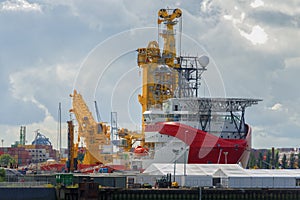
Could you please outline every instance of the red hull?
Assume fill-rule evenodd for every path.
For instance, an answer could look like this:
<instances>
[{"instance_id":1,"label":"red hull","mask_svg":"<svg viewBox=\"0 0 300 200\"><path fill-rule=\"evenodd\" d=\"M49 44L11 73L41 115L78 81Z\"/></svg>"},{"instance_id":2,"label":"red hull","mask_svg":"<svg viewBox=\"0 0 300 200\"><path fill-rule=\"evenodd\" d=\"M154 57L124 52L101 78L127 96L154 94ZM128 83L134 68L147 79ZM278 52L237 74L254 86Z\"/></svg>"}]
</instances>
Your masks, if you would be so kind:
<instances>
[{"instance_id":1,"label":"red hull","mask_svg":"<svg viewBox=\"0 0 300 200\"><path fill-rule=\"evenodd\" d=\"M156 124L155 128L159 127L159 133L172 136L177 138L181 140L186 143L189 147L188 159L188 163L193 164L203 164L207 163L226 164L235 164L241 162L244 167L246 167L249 157L251 146L251 129L248 125L248 131L246 139L223 139L208 133L177 122L164 122ZM148 131L153 128L153 127L149 127Z\"/></svg>"}]
</instances>

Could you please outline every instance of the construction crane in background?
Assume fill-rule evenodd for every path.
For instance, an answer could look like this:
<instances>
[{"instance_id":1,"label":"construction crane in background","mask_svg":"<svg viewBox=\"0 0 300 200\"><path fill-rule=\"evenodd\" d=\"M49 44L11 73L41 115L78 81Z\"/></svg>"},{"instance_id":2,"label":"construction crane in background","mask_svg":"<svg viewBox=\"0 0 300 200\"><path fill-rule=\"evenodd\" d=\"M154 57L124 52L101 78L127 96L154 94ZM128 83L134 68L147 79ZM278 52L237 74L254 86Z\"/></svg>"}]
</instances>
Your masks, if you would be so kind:
<instances>
[{"instance_id":1,"label":"construction crane in background","mask_svg":"<svg viewBox=\"0 0 300 200\"><path fill-rule=\"evenodd\" d=\"M73 94L69 95L72 97L72 109L69 111L74 114L78 123L78 143L80 140L80 138L84 138L85 148L86 150L82 164L90 165L99 164L106 164L112 162L112 158L110 137L109 126L102 122L96 122L93 117L86 104L82 96L74 90ZM75 147L74 151L77 149Z\"/></svg>"},{"instance_id":2,"label":"construction crane in background","mask_svg":"<svg viewBox=\"0 0 300 200\"><path fill-rule=\"evenodd\" d=\"M138 97L139 101L142 106L142 113L148 110L154 106L160 108L161 108L163 101L175 96L176 90L178 86L178 72L176 69L180 68L180 58L176 54L175 33L174 26L178 23L181 18L182 13L180 9L160 9L158 13L159 36L163 38L164 44L163 50L161 54L158 41L151 41L146 48L141 48L137 49L138 55L137 63L140 68L142 68L142 85L142 93ZM142 134L144 134L144 130L145 126L144 117L142 117ZM154 144L148 143L146 146L151 146Z\"/></svg>"}]
</instances>

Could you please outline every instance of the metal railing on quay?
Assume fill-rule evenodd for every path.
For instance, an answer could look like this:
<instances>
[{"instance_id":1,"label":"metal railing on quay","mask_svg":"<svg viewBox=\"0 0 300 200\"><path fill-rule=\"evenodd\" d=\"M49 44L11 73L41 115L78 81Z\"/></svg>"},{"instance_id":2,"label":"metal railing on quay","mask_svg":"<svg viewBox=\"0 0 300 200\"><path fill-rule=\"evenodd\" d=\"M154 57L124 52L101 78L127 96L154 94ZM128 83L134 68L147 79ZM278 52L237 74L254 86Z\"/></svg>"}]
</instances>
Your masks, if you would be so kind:
<instances>
[{"instance_id":1,"label":"metal railing on quay","mask_svg":"<svg viewBox=\"0 0 300 200\"><path fill-rule=\"evenodd\" d=\"M32 182L0 182L0 188L13 187L50 187L50 184L48 182L42 181L36 181Z\"/></svg>"}]
</instances>

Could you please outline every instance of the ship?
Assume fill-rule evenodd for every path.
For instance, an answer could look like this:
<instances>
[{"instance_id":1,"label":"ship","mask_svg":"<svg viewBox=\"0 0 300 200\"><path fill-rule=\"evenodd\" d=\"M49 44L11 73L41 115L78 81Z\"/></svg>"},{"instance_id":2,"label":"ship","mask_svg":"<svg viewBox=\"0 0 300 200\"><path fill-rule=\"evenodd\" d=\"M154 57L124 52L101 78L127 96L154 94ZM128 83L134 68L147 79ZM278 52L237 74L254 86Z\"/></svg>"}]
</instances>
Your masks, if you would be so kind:
<instances>
[{"instance_id":1,"label":"ship","mask_svg":"<svg viewBox=\"0 0 300 200\"><path fill-rule=\"evenodd\" d=\"M182 30L176 31L175 27L182 27L182 10L177 9L159 9L158 14L158 35L163 41L150 41L147 47L137 49L137 65L142 71L142 91L138 98L142 108L142 129L141 134L127 129L118 129L116 121L112 119L111 131L106 123L96 121L80 94L75 89L72 95L72 107L70 111L75 115L78 125L78 140L74 145L74 125L69 120L68 142L70 153L70 171L73 171L72 166L77 163L77 169L82 172L94 172L104 168L110 171L135 170L142 171L153 163L215 164L234 164L239 163L245 168L250 156L252 128L244 121L246 108L259 103L260 99L240 98L201 97L200 91L202 74L207 70L209 59L208 55L196 56L184 56L180 54L180 39ZM78 157L80 138L84 138L84 158L78 163ZM113 152L114 146L118 147L118 152ZM118 141L113 140L114 136L119 137ZM163 44L162 50L159 45ZM133 145L138 142L138 146Z\"/></svg>"},{"instance_id":2,"label":"ship","mask_svg":"<svg viewBox=\"0 0 300 200\"><path fill-rule=\"evenodd\" d=\"M144 112L145 130L145 134L146 142L153 142L155 145L153 149L153 157L156 162L172 162L176 161L183 162L190 164L230 164L239 163L246 168L249 159L251 148L251 139L252 129L245 121L245 109L250 106L258 103L259 99L233 98L171 98L163 103L163 110L150 110Z\"/></svg>"},{"instance_id":3,"label":"ship","mask_svg":"<svg viewBox=\"0 0 300 200\"><path fill-rule=\"evenodd\" d=\"M144 140L142 144L147 147L148 155L143 157L135 157L132 162L133 167L139 169L144 169L152 163L171 163L175 162L191 164L235 164L239 163L245 168L248 162L251 148L251 139L252 131L251 126L246 123L245 118L246 108L259 103L260 99L240 98L201 97L199 90L201 86L201 76L207 69L209 62L209 58L207 55L197 56L182 56L176 47L181 45L176 43L181 41L180 38L176 40L176 33L178 32L180 37L182 30L176 31L175 26L182 27L182 10L178 9L160 9L158 13L158 38L163 38L163 50L159 48L160 41L150 41L146 48L139 48L137 61L138 65L142 70L142 94L139 95L139 101L142 107L142 132Z\"/></svg>"}]
</instances>

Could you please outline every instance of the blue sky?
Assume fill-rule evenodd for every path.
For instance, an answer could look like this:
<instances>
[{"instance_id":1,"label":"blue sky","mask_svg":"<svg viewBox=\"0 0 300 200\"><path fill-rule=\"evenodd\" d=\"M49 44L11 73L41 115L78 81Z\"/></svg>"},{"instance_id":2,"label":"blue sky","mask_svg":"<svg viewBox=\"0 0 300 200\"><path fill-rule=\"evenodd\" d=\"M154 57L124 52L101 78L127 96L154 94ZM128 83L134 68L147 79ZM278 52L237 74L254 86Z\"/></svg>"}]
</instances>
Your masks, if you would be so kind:
<instances>
[{"instance_id":1,"label":"blue sky","mask_svg":"<svg viewBox=\"0 0 300 200\"><path fill-rule=\"evenodd\" d=\"M71 106L70 94L75 87L83 95L94 113L93 101L98 100L102 120L109 122L110 111L117 111L119 126L134 129L140 127L140 107L136 97L140 92L140 71L137 66L135 49L146 46L148 41L157 39L156 25L157 11L161 8L180 8L183 12L183 37L182 52L188 54L209 54L211 63L203 77L203 94L216 96L260 98L264 101L246 111L246 120L253 128L253 148L288 147L300 147L300 129L300 95L299 91L300 57L300 3L296 0L279 1L265 0L243 0L227 1L197 0L185 1L139 0L65 1L47 0L43 1L35 0L8 0L0 2L0 84L1 98L0 133L6 147L19 138L19 127L24 124L27 128L27 139L30 143L34 136L34 131L38 129L49 138L56 148L58 102L62 102L62 122L69 120L69 110ZM66 122L63 126L65 135Z\"/></svg>"}]
</instances>

